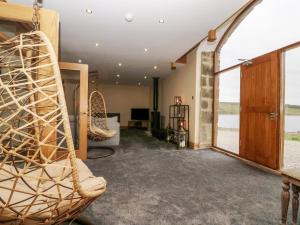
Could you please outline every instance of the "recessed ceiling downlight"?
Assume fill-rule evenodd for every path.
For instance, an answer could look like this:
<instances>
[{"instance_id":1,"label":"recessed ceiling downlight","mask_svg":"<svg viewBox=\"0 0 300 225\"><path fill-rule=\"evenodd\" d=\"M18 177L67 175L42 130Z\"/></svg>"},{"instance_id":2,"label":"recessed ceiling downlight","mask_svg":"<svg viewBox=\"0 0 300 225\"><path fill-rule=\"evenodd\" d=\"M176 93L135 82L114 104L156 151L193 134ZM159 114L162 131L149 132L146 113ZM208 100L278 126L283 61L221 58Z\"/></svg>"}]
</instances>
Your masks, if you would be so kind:
<instances>
[{"instance_id":1,"label":"recessed ceiling downlight","mask_svg":"<svg viewBox=\"0 0 300 225\"><path fill-rule=\"evenodd\" d=\"M138 86L142 85L141 84L141 82L138 82Z\"/></svg>"},{"instance_id":2,"label":"recessed ceiling downlight","mask_svg":"<svg viewBox=\"0 0 300 225\"><path fill-rule=\"evenodd\" d=\"M144 79L147 79L147 75L146 76L145 74Z\"/></svg>"},{"instance_id":3,"label":"recessed ceiling downlight","mask_svg":"<svg viewBox=\"0 0 300 225\"><path fill-rule=\"evenodd\" d=\"M143 50L146 52L148 52L148 49L146 48Z\"/></svg>"},{"instance_id":4,"label":"recessed ceiling downlight","mask_svg":"<svg viewBox=\"0 0 300 225\"><path fill-rule=\"evenodd\" d=\"M94 12L90 9L86 9L86 13L88 14L92 14Z\"/></svg>"},{"instance_id":5,"label":"recessed ceiling downlight","mask_svg":"<svg viewBox=\"0 0 300 225\"><path fill-rule=\"evenodd\" d=\"M79 58L78 63L82 63L82 60L80 59Z\"/></svg>"},{"instance_id":6,"label":"recessed ceiling downlight","mask_svg":"<svg viewBox=\"0 0 300 225\"><path fill-rule=\"evenodd\" d=\"M118 66L121 67L122 65L121 61L120 63L119 61Z\"/></svg>"},{"instance_id":7,"label":"recessed ceiling downlight","mask_svg":"<svg viewBox=\"0 0 300 225\"><path fill-rule=\"evenodd\" d=\"M158 68L158 66L154 66L154 70L157 70Z\"/></svg>"},{"instance_id":8,"label":"recessed ceiling downlight","mask_svg":"<svg viewBox=\"0 0 300 225\"><path fill-rule=\"evenodd\" d=\"M120 74L117 74L116 77L119 78L120 76Z\"/></svg>"},{"instance_id":9,"label":"recessed ceiling downlight","mask_svg":"<svg viewBox=\"0 0 300 225\"><path fill-rule=\"evenodd\" d=\"M125 16L125 20L128 22L132 22L134 19L134 15L131 13L126 13Z\"/></svg>"},{"instance_id":10,"label":"recessed ceiling downlight","mask_svg":"<svg viewBox=\"0 0 300 225\"><path fill-rule=\"evenodd\" d=\"M98 47L99 45L99 43L95 43L95 46Z\"/></svg>"},{"instance_id":11,"label":"recessed ceiling downlight","mask_svg":"<svg viewBox=\"0 0 300 225\"><path fill-rule=\"evenodd\" d=\"M159 21L157 22L161 23L165 23L165 20L163 19L159 19Z\"/></svg>"}]
</instances>

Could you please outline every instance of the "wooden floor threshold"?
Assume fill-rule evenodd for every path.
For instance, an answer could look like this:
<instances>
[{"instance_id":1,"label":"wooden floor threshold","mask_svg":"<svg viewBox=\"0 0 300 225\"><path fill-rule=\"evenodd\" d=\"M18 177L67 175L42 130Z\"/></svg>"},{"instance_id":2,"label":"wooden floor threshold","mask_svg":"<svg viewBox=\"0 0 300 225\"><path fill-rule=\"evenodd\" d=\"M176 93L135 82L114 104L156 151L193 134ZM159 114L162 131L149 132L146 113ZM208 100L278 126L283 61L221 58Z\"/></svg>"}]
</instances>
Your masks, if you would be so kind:
<instances>
[{"instance_id":1,"label":"wooden floor threshold","mask_svg":"<svg viewBox=\"0 0 300 225\"><path fill-rule=\"evenodd\" d=\"M217 148L218 147L211 147L211 150L221 153L228 156L242 161L249 165L262 170L273 174L278 176L282 174L281 173L279 170L275 170L259 164L248 160L240 157L240 156L237 155L225 150Z\"/></svg>"}]
</instances>

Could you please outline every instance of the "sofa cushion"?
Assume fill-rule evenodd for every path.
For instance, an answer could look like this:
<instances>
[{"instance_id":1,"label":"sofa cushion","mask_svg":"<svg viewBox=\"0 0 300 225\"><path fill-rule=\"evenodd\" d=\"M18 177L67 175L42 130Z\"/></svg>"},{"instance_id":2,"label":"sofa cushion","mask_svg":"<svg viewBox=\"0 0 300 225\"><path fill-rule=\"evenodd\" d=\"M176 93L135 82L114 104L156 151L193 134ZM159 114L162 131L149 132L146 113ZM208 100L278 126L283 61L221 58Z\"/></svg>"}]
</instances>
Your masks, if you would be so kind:
<instances>
[{"instance_id":1,"label":"sofa cushion","mask_svg":"<svg viewBox=\"0 0 300 225\"><path fill-rule=\"evenodd\" d=\"M112 117L107 118L108 122L108 124L113 123L119 122L118 121L118 117L116 116Z\"/></svg>"}]
</instances>

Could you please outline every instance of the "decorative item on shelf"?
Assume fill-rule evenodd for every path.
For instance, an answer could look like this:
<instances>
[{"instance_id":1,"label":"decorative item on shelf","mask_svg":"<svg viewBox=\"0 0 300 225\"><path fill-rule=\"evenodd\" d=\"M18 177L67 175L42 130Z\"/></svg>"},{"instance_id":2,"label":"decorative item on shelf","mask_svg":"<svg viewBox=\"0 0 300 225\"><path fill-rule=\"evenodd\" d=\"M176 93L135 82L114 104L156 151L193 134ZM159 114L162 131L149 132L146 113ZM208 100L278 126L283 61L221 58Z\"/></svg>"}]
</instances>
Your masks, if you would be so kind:
<instances>
[{"instance_id":1,"label":"decorative item on shelf","mask_svg":"<svg viewBox=\"0 0 300 225\"><path fill-rule=\"evenodd\" d=\"M178 128L178 148L181 149L186 147L186 135L187 133L185 129L185 120L179 119L178 122L179 127Z\"/></svg>"},{"instance_id":2,"label":"decorative item on shelf","mask_svg":"<svg viewBox=\"0 0 300 225\"><path fill-rule=\"evenodd\" d=\"M169 143L171 140L171 136L172 138L170 131L169 133L170 129L170 124L168 124L167 129L166 127L167 133L166 141Z\"/></svg>"},{"instance_id":3,"label":"decorative item on shelf","mask_svg":"<svg viewBox=\"0 0 300 225\"><path fill-rule=\"evenodd\" d=\"M186 141L187 143L186 136L187 138L187 133L183 128L183 126L178 132L178 148L181 149L185 148L186 146Z\"/></svg>"},{"instance_id":4,"label":"decorative item on shelf","mask_svg":"<svg viewBox=\"0 0 300 225\"><path fill-rule=\"evenodd\" d=\"M180 117L178 118L183 117L184 117L185 112L184 109L185 111L184 107L180 107L183 105L176 105L178 106L176 112L177 110L177 117Z\"/></svg>"},{"instance_id":5,"label":"decorative item on shelf","mask_svg":"<svg viewBox=\"0 0 300 225\"><path fill-rule=\"evenodd\" d=\"M181 96L175 96L174 99L174 104L177 105L181 105L182 104L182 100Z\"/></svg>"},{"instance_id":6,"label":"decorative item on shelf","mask_svg":"<svg viewBox=\"0 0 300 225\"><path fill-rule=\"evenodd\" d=\"M185 126L186 120L180 119L178 121L178 130L181 131L185 131Z\"/></svg>"}]
</instances>

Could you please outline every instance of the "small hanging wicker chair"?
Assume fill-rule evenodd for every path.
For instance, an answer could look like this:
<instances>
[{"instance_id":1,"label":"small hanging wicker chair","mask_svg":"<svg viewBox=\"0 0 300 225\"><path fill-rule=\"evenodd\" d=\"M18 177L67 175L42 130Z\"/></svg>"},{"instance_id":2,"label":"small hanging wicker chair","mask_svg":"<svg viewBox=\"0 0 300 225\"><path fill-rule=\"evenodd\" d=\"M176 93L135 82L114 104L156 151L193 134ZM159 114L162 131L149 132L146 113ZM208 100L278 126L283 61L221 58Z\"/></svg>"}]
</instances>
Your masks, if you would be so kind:
<instances>
[{"instance_id":1,"label":"small hanging wicker chair","mask_svg":"<svg viewBox=\"0 0 300 225\"><path fill-rule=\"evenodd\" d=\"M65 221L74 218L106 190L106 182L103 178L94 176L85 164L81 160L77 159L75 154L60 73L55 53L49 41L44 33L38 31L22 34L0 44L0 184L0 223L10 225L14 224L23 225L40 225L61 224Z\"/></svg>"},{"instance_id":2,"label":"small hanging wicker chair","mask_svg":"<svg viewBox=\"0 0 300 225\"><path fill-rule=\"evenodd\" d=\"M111 138L115 136L117 132L116 130L112 130L108 128L107 121L107 117L105 101L103 95L98 91L92 91L89 97L89 107L88 118L89 116L88 123L88 138L93 141L100 142ZM109 147L89 147L89 150L96 149L94 150L104 149L108 150L111 152L107 154L94 157L88 156L88 158L93 159L106 157L111 155L114 153L114 149L113 149Z\"/></svg>"}]
</instances>

